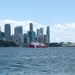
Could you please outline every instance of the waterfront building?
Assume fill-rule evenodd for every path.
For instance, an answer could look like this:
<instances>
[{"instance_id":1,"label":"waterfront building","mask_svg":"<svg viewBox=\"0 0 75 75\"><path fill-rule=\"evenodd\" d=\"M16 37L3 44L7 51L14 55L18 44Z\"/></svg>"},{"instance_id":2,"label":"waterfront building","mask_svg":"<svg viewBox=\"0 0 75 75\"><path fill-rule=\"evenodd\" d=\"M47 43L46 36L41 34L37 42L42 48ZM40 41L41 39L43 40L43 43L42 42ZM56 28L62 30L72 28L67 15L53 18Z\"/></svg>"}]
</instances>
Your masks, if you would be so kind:
<instances>
[{"instance_id":1,"label":"waterfront building","mask_svg":"<svg viewBox=\"0 0 75 75\"><path fill-rule=\"evenodd\" d=\"M14 35L17 36L22 36L23 33L22 26L19 26L15 27L14 31Z\"/></svg>"},{"instance_id":2,"label":"waterfront building","mask_svg":"<svg viewBox=\"0 0 75 75\"><path fill-rule=\"evenodd\" d=\"M0 29L0 40L3 39L5 39L5 33L1 31L1 26Z\"/></svg>"},{"instance_id":3,"label":"waterfront building","mask_svg":"<svg viewBox=\"0 0 75 75\"><path fill-rule=\"evenodd\" d=\"M43 39L45 44L46 44L50 43L48 41L48 35L44 35L44 39Z\"/></svg>"},{"instance_id":4,"label":"waterfront building","mask_svg":"<svg viewBox=\"0 0 75 75\"><path fill-rule=\"evenodd\" d=\"M37 29L37 42L38 40L38 39L40 35L40 29Z\"/></svg>"},{"instance_id":5,"label":"waterfront building","mask_svg":"<svg viewBox=\"0 0 75 75\"><path fill-rule=\"evenodd\" d=\"M39 28L41 29L37 29L37 41L43 43L43 28Z\"/></svg>"},{"instance_id":6,"label":"waterfront building","mask_svg":"<svg viewBox=\"0 0 75 75\"><path fill-rule=\"evenodd\" d=\"M14 35L12 35L12 41L16 43L18 46L18 37Z\"/></svg>"},{"instance_id":7,"label":"waterfront building","mask_svg":"<svg viewBox=\"0 0 75 75\"><path fill-rule=\"evenodd\" d=\"M40 35L40 31L41 30L37 29L37 39Z\"/></svg>"},{"instance_id":8,"label":"waterfront building","mask_svg":"<svg viewBox=\"0 0 75 75\"><path fill-rule=\"evenodd\" d=\"M30 30L32 33L33 29L33 23L30 23Z\"/></svg>"},{"instance_id":9,"label":"waterfront building","mask_svg":"<svg viewBox=\"0 0 75 75\"><path fill-rule=\"evenodd\" d=\"M48 25L47 27L47 33L46 31L48 38L48 43L50 43L50 29Z\"/></svg>"},{"instance_id":10,"label":"waterfront building","mask_svg":"<svg viewBox=\"0 0 75 75\"><path fill-rule=\"evenodd\" d=\"M40 28L40 35L43 35L43 28Z\"/></svg>"},{"instance_id":11,"label":"waterfront building","mask_svg":"<svg viewBox=\"0 0 75 75\"><path fill-rule=\"evenodd\" d=\"M5 38L5 33L1 31L1 39Z\"/></svg>"},{"instance_id":12,"label":"waterfront building","mask_svg":"<svg viewBox=\"0 0 75 75\"><path fill-rule=\"evenodd\" d=\"M38 42L43 43L44 42L44 38L43 35L40 35L38 39Z\"/></svg>"},{"instance_id":13,"label":"waterfront building","mask_svg":"<svg viewBox=\"0 0 75 75\"><path fill-rule=\"evenodd\" d=\"M11 29L10 24L5 24L5 37L7 41L11 41Z\"/></svg>"},{"instance_id":14,"label":"waterfront building","mask_svg":"<svg viewBox=\"0 0 75 75\"><path fill-rule=\"evenodd\" d=\"M33 30L33 23L30 23L30 31L28 31L28 36L30 39L30 43L35 41L36 35L36 34Z\"/></svg>"},{"instance_id":15,"label":"waterfront building","mask_svg":"<svg viewBox=\"0 0 75 75\"><path fill-rule=\"evenodd\" d=\"M33 42L35 42L36 34L34 31L28 31L28 35L30 39L30 43Z\"/></svg>"},{"instance_id":16,"label":"waterfront building","mask_svg":"<svg viewBox=\"0 0 75 75\"><path fill-rule=\"evenodd\" d=\"M29 44L30 42L30 38L29 40L28 34L24 34L23 37L23 42L25 46Z\"/></svg>"},{"instance_id":17,"label":"waterfront building","mask_svg":"<svg viewBox=\"0 0 75 75\"><path fill-rule=\"evenodd\" d=\"M22 26L17 26L16 28L15 26L14 33L15 37L17 41L15 42L19 45L21 45L23 42L23 33Z\"/></svg>"}]
</instances>

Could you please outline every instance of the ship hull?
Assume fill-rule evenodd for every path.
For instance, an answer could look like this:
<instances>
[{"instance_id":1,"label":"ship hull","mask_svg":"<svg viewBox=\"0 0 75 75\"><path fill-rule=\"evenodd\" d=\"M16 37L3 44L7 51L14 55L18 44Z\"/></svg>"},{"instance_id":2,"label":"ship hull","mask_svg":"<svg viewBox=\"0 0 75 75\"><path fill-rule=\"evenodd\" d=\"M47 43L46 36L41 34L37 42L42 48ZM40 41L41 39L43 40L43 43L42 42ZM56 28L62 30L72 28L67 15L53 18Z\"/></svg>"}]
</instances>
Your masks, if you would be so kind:
<instances>
[{"instance_id":1,"label":"ship hull","mask_svg":"<svg viewBox=\"0 0 75 75\"><path fill-rule=\"evenodd\" d=\"M28 47L31 48L47 48L49 46L44 46L36 45L36 46L31 44L30 43Z\"/></svg>"}]
</instances>

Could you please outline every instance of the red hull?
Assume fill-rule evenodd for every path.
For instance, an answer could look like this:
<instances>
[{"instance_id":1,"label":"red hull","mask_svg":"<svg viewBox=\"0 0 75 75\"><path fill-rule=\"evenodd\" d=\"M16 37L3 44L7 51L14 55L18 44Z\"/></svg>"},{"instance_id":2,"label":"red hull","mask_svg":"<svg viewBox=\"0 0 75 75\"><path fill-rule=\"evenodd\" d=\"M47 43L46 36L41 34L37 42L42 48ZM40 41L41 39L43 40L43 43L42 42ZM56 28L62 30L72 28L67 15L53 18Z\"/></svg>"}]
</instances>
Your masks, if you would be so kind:
<instances>
[{"instance_id":1,"label":"red hull","mask_svg":"<svg viewBox=\"0 0 75 75\"><path fill-rule=\"evenodd\" d=\"M31 44L30 43L28 47L31 48L47 48L49 46L43 46L37 45L35 46Z\"/></svg>"},{"instance_id":2,"label":"red hull","mask_svg":"<svg viewBox=\"0 0 75 75\"><path fill-rule=\"evenodd\" d=\"M35 48L35 46L30 44L27 46L30 48Z\"/></svg>"}]
</instances>

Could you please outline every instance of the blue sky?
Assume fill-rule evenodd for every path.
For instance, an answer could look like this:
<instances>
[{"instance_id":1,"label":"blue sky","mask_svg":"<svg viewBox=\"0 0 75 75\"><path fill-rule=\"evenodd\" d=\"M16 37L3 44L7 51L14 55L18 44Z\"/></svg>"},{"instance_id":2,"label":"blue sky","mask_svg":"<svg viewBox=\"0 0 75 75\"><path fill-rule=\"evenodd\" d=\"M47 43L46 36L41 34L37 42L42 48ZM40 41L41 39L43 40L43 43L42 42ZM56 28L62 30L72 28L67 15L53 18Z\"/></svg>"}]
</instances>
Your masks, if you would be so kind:
<instances>
[{"instance_id":1,"label":"blue sky","mask_svg":"<svg viewBox=\"0 0 75 75\"><path fill-rule=\"evenodd\" d=\"M0 20L9 19L20 21L24 21L25 19L25 21L29 20L37 22L43 24L52 26L56 24L61 24L70 23L74 23L75 21L75 0L0 0Z\"/></svg>"},{"instance_id":2,"label":"blue sky","mask_svg":"<svg viewBox=\"0 0 75 75\"><path fill-rule=\"evenodd\" d=\"M2 31L4 31L4 27L5 23L10 23L11 25L11 33L14 34L14 27L19 26L23 25L21 26L23 26L23 30L25 34L28 29L30 21L31 22L35 23L34 24L34 29L36 32L36 29L42 27L44 28L44 32L46 33L46 28L48 24L50 27L50 38L51 42L62 42L60 41L67 42L74 42L75 44L75 0L0 0L0 26Z\"/></svg>"}]
</instances>

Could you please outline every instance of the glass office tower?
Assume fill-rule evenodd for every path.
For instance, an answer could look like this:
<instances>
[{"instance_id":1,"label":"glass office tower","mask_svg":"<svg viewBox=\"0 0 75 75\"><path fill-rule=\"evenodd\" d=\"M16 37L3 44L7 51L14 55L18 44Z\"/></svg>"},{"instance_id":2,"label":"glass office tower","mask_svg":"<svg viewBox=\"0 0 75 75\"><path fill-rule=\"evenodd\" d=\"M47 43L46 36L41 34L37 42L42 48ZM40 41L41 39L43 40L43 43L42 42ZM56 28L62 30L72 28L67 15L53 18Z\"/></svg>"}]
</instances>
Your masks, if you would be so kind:
<instances>
[{"instance_id":1,"label":"glass office tower","mask_svg":"<svg viewBox=\"0 0 75 75\"><path fill-rule=\"evenodd\" d=\"M47 26L47 31L48 41L50 44L50 30L49 26Z\"/></svg>"},{"instance_id":2,"label":"glass office tower","mask_svg":"<svg viewBox=\"0 0 75 75\"><path fill-rule=\"evenodd\" d=\"M10 24L5 24L5 37L7 41L10 41L11 39L11 29Z\"/></svg>"}]
</instances>

